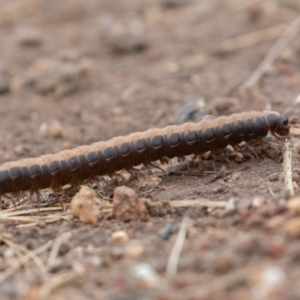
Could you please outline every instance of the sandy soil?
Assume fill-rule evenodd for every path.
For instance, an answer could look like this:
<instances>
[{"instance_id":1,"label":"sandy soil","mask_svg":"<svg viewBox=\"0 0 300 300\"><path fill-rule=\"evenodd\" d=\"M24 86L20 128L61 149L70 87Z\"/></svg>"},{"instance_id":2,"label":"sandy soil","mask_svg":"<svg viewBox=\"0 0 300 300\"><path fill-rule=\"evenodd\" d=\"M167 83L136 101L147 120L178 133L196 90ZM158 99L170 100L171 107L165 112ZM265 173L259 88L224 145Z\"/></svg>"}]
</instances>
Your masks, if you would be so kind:
<instances>
[{"instance_id":1,"label":"sandy soil","mask_svg":"<svg viewBox=\"0 0 300 300\"><path fill-rule=\"evenodd\" d=\"M285 30L299 16L300 2L296 0L237 1L183 0L133 0L129 1L89 0L42 1L34 0L0 0L0 162L41 155L151 128L198 120L205 114L219 116L241 111L271 109L292 116L299 116L300 56L300 41L297 29L286 47L279 53L257 83L241 91L252 74ZM155 169L152 176L143 171L145 178L129 183L147 210L131 220L116 217L111 208L114 184L107 187L95 183L91 186L102 196L101 205L107 206L93 224L87 224L72 216L67 202L62 206L54 202L49 191L44 193L40 213L36 208L35 197L24 194L25 199L17 208L24 215L17 215L15 208L4 207L0 214L0 294L1 299L132 299L299 299L300 225L298 197L292 205L284 190L281 144L270 146L253 145L260 156L258 160L245 152L243 157L229 156L227 160L210 158L194 165L189 174L185 164L176 162L164 167L167 174ZM298 159L299 144L295 130L290 139L293 145L293 179L296 196L298 192L300 171ZM221 203L219 208L187 205L179 208L169 204L176 200L184 201L204 199ZM183 237L180 255L170 267L171 252Z\"/></svg>"}]
</instances>

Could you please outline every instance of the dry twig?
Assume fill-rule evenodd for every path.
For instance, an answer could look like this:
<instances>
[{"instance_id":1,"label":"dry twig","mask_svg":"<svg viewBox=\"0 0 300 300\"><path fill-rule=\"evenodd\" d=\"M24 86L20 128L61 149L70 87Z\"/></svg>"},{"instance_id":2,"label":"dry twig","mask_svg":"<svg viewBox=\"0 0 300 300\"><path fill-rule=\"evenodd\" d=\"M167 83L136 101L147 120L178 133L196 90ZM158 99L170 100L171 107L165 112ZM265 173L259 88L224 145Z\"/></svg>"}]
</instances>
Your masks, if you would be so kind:
<instances>
[{"instance_id":1,"label":"dry twig","mask_svg":"<svg viewBox=\"0 0 300 300\"><path fill-rule=\"evenodd\" d=\"M277 57L292 40L296 36L299 31L300 27L300 16L298 16L288 27L275 42L271 47L269 51L265 57L257 68L246 82L244 82L240 89L242 92L252 87L257 84L257 83L273 63Z\"/></svg>"},{"instance_id":2,"label":"dry twig","mask_svg":"<svg viewBox=\"0 0 300 300\"><path fill-rule=\"evenodd\" d=\"M290 197L294 196L294 192L292 176L292 151L290 148L290 144L287 140L284 145L284 157L283 155L284 160L283 164L284 172L284 180L285 192L286 192L288 197Z\"/></svg>"},{"instance_id":3,"label":"dry twig","mask_svg":"<svg viewBox=\"0 0 300 300\"><path fill-rule=\"evenodd\" d=\"M181 223L180 229L170 255L168 261L166 269L166 276L170 278L174 277L175 276L177 272L177 268L180 255L185 239L186 235L186 233L189 223L189 217L185 215Z\"/></svg>"},{"instance_id":4,"label":"dry twig","mask_svg":"<svg viewBox=\"0 0 300 300\"><path fill-rule=\"evenodd\" d=\"M48 257L47 263L47 267L50 268L54 266L59 252L59 250L64 240L65 241L66 239L66 235L70 234L68 233L64 234L64 233L60 235L54 240L52 247L52 248Z\"/></svg>"}]
</instances>

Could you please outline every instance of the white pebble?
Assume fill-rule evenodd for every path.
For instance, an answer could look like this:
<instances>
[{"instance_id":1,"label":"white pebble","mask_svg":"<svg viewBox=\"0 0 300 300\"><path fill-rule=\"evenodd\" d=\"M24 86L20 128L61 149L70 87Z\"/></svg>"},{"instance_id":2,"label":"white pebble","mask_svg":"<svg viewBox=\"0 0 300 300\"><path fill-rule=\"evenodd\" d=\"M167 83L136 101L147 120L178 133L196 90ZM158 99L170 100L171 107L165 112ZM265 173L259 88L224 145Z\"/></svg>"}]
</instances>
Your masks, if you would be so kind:
<instances>
[{"instance_id":1,"label":"white pebble","mask_svg":"<svg viewBox=\"0 0 300 300\"><path fill-rule=\"evenodd\" d=\"M161 280L159 276L156 271L152 268L152 266L146 263L139 263L131 268L129 273L128 282L130 285L148 288L155 288L159 286Z\"/></svg>"}]
</instances>

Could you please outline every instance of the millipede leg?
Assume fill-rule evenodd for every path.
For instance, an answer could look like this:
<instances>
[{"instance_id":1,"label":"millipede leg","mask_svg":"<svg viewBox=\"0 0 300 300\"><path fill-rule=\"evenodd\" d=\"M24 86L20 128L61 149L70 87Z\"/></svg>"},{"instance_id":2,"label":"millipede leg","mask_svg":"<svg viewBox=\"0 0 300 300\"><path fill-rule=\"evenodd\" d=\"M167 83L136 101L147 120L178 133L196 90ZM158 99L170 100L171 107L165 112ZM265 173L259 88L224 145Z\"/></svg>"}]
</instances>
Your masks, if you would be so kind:
<instances>
[{"instance_id":1,"label":"millipede leg","mask_svg":"<svg viewBox=\"0 0 300 300\"><path fill-rule=\"evenodd\" d=\"M272 135L283 144L286 138L287 137L283 137L279 135L275 132L271 132Z\"/></svg>"},{"instance_id":2,"label":"millipede leg","mask_svg":"<svg viewBox=\"0 0 300 300\"><path fill-rule=\"evenodd\" d=\"M247 157L256 158L258 161L259 159L259 157L257 153L253 147L246 143L242 146L238 145L232 146L234 150L240 153L244 156L246 154L249 156ZM245 149L247 149L255 156L253 156L250 154L245 152Z\"/></svg>"},{"instance_id":3,"label":"millipede leg","mask_svg":"<svg viewBox=\"0 0 300 300\"><path fill-rule=\"evenodd\" d=\"M158 169L164 173L164 175L167 175L166 171L164 169L157 165L153 163L150 163L149 166L155 169Z\"/></svg>"},{"instance_id":4,"label":"millipede leg","mask_svg":"<svg viewBox=\"0 0 300 300\"><path fill-rule=\"evenodd\" d=\"M126 171L130 174L130 178L126 181L129 182L135 179L138 181L139 181L139 176L143 177L145 180L145 176L140 170L133 168L131 169L127 169Z\"/></svg>"},{"instance_id":5,"label":"millipede leg","mask_svg":"<svg viewBox=\"0 0 300 300\"><path fill-rule=\"evenodd\" d=\"M15 209L17 210L17 206L15 200L14 201L14 196L7 196L9 200L13 203Z\"/></svg>"},{"instance_id":6,"label":"millipede leg","mask_svg":"<svg viewBox=\"0 0 300 300\"><path fill-rule=\"evenodd\" d=\"M117 181L117 185L121 185L119 184L123 185L124 184L126 180L123 174L119 173L115 173L113 176L113 178Z\"/></svg>"},{"instance_id":7,"label":"millipede leg","mask_svg":"<svg viewBox=\"0 0 300 300\"><path fill-rule=\"evenodd\" d=\"M255 157L258 161L259 159L259 157L256 151L252 146L247 143L245 143L245 148L249 150L252 154L254 154Z\"/></svg>"},{"instance_id":8,"label":"millipede leg","mask_svg":"<svg viewBox=\"0 0 300 300\"><path fill-rule=\"evenodd\" d=\"M69 198L70 200L70 198L67 193L69 193L67 192L71 189L57 189L53 191L55 198L55 202L60 204L62 210L65 211L65 208L63 202L61 200L61 196L60 198L58 192L61 191L63 195L64 192L65 194L65 196Z\"/></svg>"},{"instance_id":9,"label":"millipede leg","mask_svg":"<svg viewBox=\"0 0 300 300\"><path fill-rule=\"evenodd\" d=\"M213 152L212 154L213 160L216 160L216 156L220 156L222 160L222 161L228 163L232 168L233 164L232 163L228 158L226 154L226 152L225 148L223 149L221 149Z\"/></svg>"},{"instance_id":10,"label":"millipede leg","mask_svg":"<svg viewBox=\"0 0 300 300\"><path fill-rule=\"evenodd\" d=\"M164 156L160 159L160 162L163 166L163 164L167 164L171 163L171 161L168 157Z\"/></svg>"},{"instance_id":11,"label":"millipede leg","mask_svg":"<svg viewBox=\"0 0 300 300\"><path fill-rule=\"evenodd\" d=\"M108 180L105 178L100 176L96 176L96 178L94 179L98 180L99 183L99 181L102 182L107 186L109 186Z\"/></svg>"},{"instance_id":12,"label":"millipede leg","mask_svg":"<svg viewBox=\"0 0 300 300\"><path fill-rule=\"evenodd\" d=\"M191 166L192 168L192 166L196 160L198 158L201 164L201 159L200 155L196 154L194 154L192 158L188 163L188 170Z\"/></svg>"}]
</instances>

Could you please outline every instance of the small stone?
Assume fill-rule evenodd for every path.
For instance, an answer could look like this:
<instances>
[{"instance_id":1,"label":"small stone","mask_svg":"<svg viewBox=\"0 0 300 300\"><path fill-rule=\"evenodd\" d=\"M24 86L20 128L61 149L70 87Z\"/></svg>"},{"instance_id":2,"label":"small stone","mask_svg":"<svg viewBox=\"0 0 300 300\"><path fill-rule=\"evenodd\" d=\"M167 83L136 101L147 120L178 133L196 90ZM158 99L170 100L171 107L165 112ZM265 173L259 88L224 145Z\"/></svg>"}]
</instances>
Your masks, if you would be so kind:
<instances>
[{"instance_id":1,"label":"small stone","mask_svg":"<svg viewBox=\"0 0 300 300\"><path fill-rule=\"evenodd\" d=\"M235 174L231 175L231 179L234 180L238 180L240 176L240 173L233 173Z\"/></svg>"},{"instance_id":2,"label":"small stone","mask_svg":"<svg viewBox=\"0 0 300 300\"><path fill-rule=\"evenodd\" d=\"M17 155L22 156L26 154L27 154L29 149L25 146L21 144L17 145L14 149L14 151Z\"/></svg>"},{"instance_id":3,"label":"small stone","mask_svg":"<svg viewBox=\"0 0 300 300\"><path fill-rule=\"evenodd\" d=\"M295 215L296 215L300 214L300 196L298 196L291 198L286 204L286 206L289 211L290 212Z\"/></svg>"},{"instance_id":4,"label":"small stone","mask_svg":"<svg viewBox=\"0 0 300 300\"><path fill-rule=\"evenodd\" d=\"M270 174L268 177L268 180L271 182L278 181L279 177L279 174L277 173L272 173L274 174Z\"/></svg>"},{"instance_id":5,"label":"small stone","mask_svg":"<svg viewBox=\"0 0 300 300\"><path fill-rule=\"evenodd\" d=\"M159 236L164 240L168 240L172 234L173 234L176 229L175 222L173 221L169 221L163 228L159 230Z\"/></svg>"},{"instance_id":6,"label":"small stone","mask_svg":"<svg viewBox=\"0 0 300 300\"><path fill-rule=\"evenodd\" d=\"M125 253L126 256L129 257L134 258L138 257L145 251L144 246L140 243L135 241L126 246Z\"/></svg>"},{"instance_id":7,"label":"small stone","mask_svg":"<svg viewBox=\"0 0 300 300\"><path fill-rule=\"evenodd\" d=\"M290 237L296 238L300 236L300 218L295 218L286 222L285 226L285 230Z\"/></svg>"},{"instance_id":8,"label":"small stone","mask_svg":"<svg viewBox=\"0 0 300 300\"><path fill-rule=\"evenodd\" d=\"M151 265L145 263L141 263L132 267L129 272L127 280L127 283L131 286L139 288L144 288L153 289L159 287L161 283L161 279L157 272L153 269Z\"/></svg>"},{"instance_id":9,"label":"small stone","mask_svg":"<svg viewBox=\"0 0 300 300\"><path fill-rule=\"evenodd\" d=\"M255 197L252 201L251 207L252 206L254 208L258 208L265 204L265 199L261 197L257 196L259 197Z\"/></svg>"},{"instance_id":10,"label":"small stone","mask_svg":"<svg viewBox=\"0 0 300 300\"><path fill-rule=\"evenodd\" d=\"M113 215L116 219L120 220L125 221L135 220L142 216L146 214L147 210L145 204L140 200L138 196L134 190L128 187L124 186L120 186L115 189L113 199L114 208L113 209Z\"/></svg>"},{"instance_id":11,"label":"small stone","mask_svg":"<svg viewBox=\"0 0 300 300\"><path fill-rule=\"evenodd\" d=\"M140 20L136 19L131 20L128 25L120 22L112 18L107 16L101 20L100 29L100 33L102 41L109 47L112 52L117 53L132 53L144 51L147 47L146 37L145 33L146 27L144 22Z\"/></svg>"},{"instance_id":12,"label":"small stone","mask_svg":"<svg viewBox=\"0 0 300 300\"><path fill-rule=\"evenodd\" d=\"M190 102L180 107L176 112L176 123L178 124L182 124L186 122L191 122L189 121L197 122L201 121L208 113L205 108L205 98L201 97L192 102Z\"/></svg>"},{"instance_id":13,"label":"small stone","mask_svg":"<svg viewBox=\"0 0 300 300\"><path fill-rule=\"evenodd\" d=\"M41 58L31 67L26 75L25 81L28 86L33 87L36 92L43 94L50 93L54 93L55 96L60 97L69 94L77 89L80 83L80 80L85 72L86 71L84 67L78 63L68 61L58 60L54 60L46 58Z\"/></svg>"},{"instance_id":14,"label":"small stone","mask_svg":"<svg viewBox=\"0 0 300 300\"><path fill-rule=\"evenodd\" d=\"M94 255L93 256L81 257L78 259L73 261L72 264L73 271L78 275L80 276L84 276L88 273L92 271L93 269L97 268L101 265L103 261L102 261L101 257Z\"/></svg>"},{"instance_id":15,"label":"small stone","mask_svg":"<svg viewBox=\"0 0 300 300\"><path fill-rule=\"evenodd\" d=\"M116 231L112 233L112 239L114 243L121 243L127 241L129 239L128 235L126 231Z\"/></svg>"},{"instance_id":16,"label":"small stone","mask_svg":"<svg viewBox=\"0 0 300 300\"><path fill-rule=\"evenodd\" d=\"M97 223L99 214L99 211L97 203L97 197L95 191L90 188L86 186L81 186L81 188L79 192L74 196L71 202L71 211L73 215L79 218L82 222L87 223L93 224Z\"/></svg>"},{"instance_id":17,"label":"small stone","mask_svg":"<svg viewBox=\"0 0 300 300\"><path fill-rule=\"evenodd\" d=\"M299 190L299 186L294 180L292 183L294 191L298 191Z\"/></svg>"},{"instance_id":18,"label":"small stone","mask_svg":"<svg viewBox=\"0 0 300 300\"><path fill-rule=\"evenodd\" d=\"M282 227L282 225L284 221L284 219L282 215L277 215L271 218L266 221L266 227L270 229L274 229L277 228Z\"/></svg>"},{"instance_id":19,"label":"small stone","mask_svg":"<svg viewBox=\"0 0 300 300\"><path fill-rule=\"evenodd\" d=\"M287 293L287 287L288 279L286 274L284 270L279 266L273 265L274 266L269 266L263 269L258 275L255 283L252 288L251 292L253 296L253 299L261 300L276 299L286 299Z\"/></svg>"},{"instance_id":20,"label":"small stone","mask_svg":"<svg viewBox=\"0 0 300 300\"><path fill-rule=\"evenodd\" d=\"M229 214L236 211L237 209L235 202L235 199L234 198L230 198L228 202L227 203L226 207L225 208L225 212L224 210L225 215Z\"/></svg>"},{"instance_id":21,"label":"small stone","mask_svg":"<svg viewBox=\"0 0 300 300\"><path fill-rule=\"evenodd\" d=\"M225 188L224 186L220 184L216 184L212 190L213 193L216 194L217 194L225 192Z\"/></svg>"},{"instance_id":22,"label":"small stone","mask_svg":"<svg viewBox=\"0 0 300 300\"><path fill-rule=\"evenodd\" d=\"M41 134L44 136L59 138L63 136L63 128L59 121L57 120L51 120L50 122L46 122L42 123L39 129L40 134Z\"/></svg>"},{"instance_id":23,"label":"small stone","mask_svg":"<svg viewBox=\"0 0 300 300\"><path fill-rule=\"evenodd\" d=\"M222 273L228 272L231 269L232 265L232 258L228 256L224 255L220 255L216 261L215 264L216 271Z\"/></svg>"}]
</instances>

